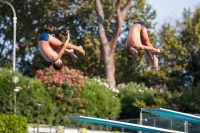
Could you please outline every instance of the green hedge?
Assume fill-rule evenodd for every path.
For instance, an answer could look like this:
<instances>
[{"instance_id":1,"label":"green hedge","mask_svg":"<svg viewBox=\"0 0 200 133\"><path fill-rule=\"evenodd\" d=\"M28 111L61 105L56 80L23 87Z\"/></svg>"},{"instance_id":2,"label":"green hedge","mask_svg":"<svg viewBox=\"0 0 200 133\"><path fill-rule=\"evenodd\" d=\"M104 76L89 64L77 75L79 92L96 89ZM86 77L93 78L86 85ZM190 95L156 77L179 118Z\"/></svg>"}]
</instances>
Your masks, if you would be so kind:
<instances>
[{"instance_id":1,"label":"green hedge","mask_svg":"<svg viewBox=\"0 0 200 133\"><path fill-rule=\"evenodd\" d=\"M108 86L105 80L97 77L93 78L94 79L85 78L85 82L86 86L83 95L87 100L88 98L88 102L85 106L85 116L96 117L106 119L116 120L118 117L120 113L121 108L120 99L116 96L118 95L114 93L106 87Z\"/></svg>"},{"instance_id":2,"label":"green hedge","mask_svg":"<svg viewBox=\"0 0 200 133\"><path fill-rule=\"evenodd\" d=\"M5 115L0 115L0 133L26 133L27 125L27 120L26 118L21 116Z\"/></svg>"},{"instance_id":3,"label":"green hedge","mask_svg":"<svg viewBox=\"0 0 200 133\"><path fill-rule=\"evenodd\" d=\"M16 110L17 116L23 116L27 118L28 123L37 123L38 109L37 103L40 103L44 105L40 108L40 124L52 124L55 117L56 110L57 108L55 103L52 99L49 93L44 89L43 85L40 80L35 78L31 78L24 76L18 72L14 72L4 68L0 68L0 114L12 115L14 114L13 109L14 111L14 92L15 84L11 81L13 76L17 76L19 77L19 81L16 85L21 87L21 91L16 94Z\"/></svg>"}]
</instances>

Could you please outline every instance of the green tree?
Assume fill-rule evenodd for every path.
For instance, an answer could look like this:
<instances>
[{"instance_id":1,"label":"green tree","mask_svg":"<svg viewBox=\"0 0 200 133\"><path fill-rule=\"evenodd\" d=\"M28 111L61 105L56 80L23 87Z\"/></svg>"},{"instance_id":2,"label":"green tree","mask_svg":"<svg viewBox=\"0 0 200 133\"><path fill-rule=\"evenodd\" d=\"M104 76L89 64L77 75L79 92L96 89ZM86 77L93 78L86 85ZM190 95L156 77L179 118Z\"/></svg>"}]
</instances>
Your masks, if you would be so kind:
<instances>
[{"instance_id":1,"label":"green tree","mask_svg":"<svg viewBox=\"0 0 200 133\"><path fill-rule=\"evenodd\" d=\"M120 30L123 24L123 20L124 21L131 6L132 2L132 0L127 1L127 2L124 7L123 6L121 10L122 2L121 0L117 0L115 7L116 5L116 10L114 13L117 17L113 20L115 20L116 27L113 31L113 34L109 41L106 35L105 23L106 21L104 16L104 12L101 1L99 0L95 0L95 7L97 15L98 28L99 36L101 43L102 51L104 59L105 74L106 78L108 81L109 85L113 88L115 88L116 84L115 78L114 73L115 75L114 55L117 42L117 40L120 34ZM111 16L110 16L111 18L113 17ZM106 8L105 9L106 11Z\"/></svg>"},{"instance_id":2,"label":"green tree","mask_svg":"<svg viewBox=\"0 0 200 133\"><path fill-rule=\"evenodd\" d=\"M192 14L190 10L185 10L183 14L184 18L183 22L182 23L182 28L183 26L181 33L181 40L183 45L187 50L188 55L189 55L187 59L186 57L186 61L188 64L186 70L184 74L185 84L187 84L189 86L198 86L200 82L199 81L200 76L199 65L200 61L199 63L200 49L199 51L200 43L200 29L199 31L200 26L199 22L200 16L200 8L199 5L193 13Z\"/></svg>"},{"instance_id":3,"label":"green tree","mask_svg":"<svg viewBox=\"0 0 200 133\"><path fill-rule=\"evenodd\" d=\"M99 0L95 0L95 7L97 15L98 29L100 41L101 43L102 53L104 61L105 74L106 78L108 81L109 85L113 88L115 88L116 84L115 77L115 69L114 56L117 44L118 38L120 34L120 31L126 18L130 20L130 18L137 20L142 20L141 17L144 17L143 20L147 20L147 18L151 19L155 14L155 12L151 10L150 6L146 5L146 1L145 0L141 1L137 1L134 3L130 0L125 1L121 0L117 0L115 4L112 3L114 2L102 2ZM127 25L122 28L127 29L129 29L130 25L134 22L126 22ZM113 5L115 5L115 9L109 10ZM105 7L101 6L104 5L102 3L109 4ZM131 14L127 14L130 10ZM108 14L107 12L113 12ZM133 9L134 11L136 13L133 13Z\"/></svg>"},{"instance_id":4,"label":"green tree","mask_svg":"<svg viewBox=\"0 0 200 133\"><path fill-rule=\"evenodd\" d=\"M159 84L163 85L169 89L174 91L176 90L180 90L183 84L183 77L187 63L185 60L187 58L188 54L185 47L183 46L181 42L180 37L177 33L176 29L174 28L169 24L164 24L158 34L160 35L157 41L158 44L162 51L158 56L159 56L159 71L155 71L143 72L139 78L140 79L146 83L146 85L151 86L156 85L154 84Z\"/></svg>"},{"instance_id":5,"label":"green tree","mask_svg":"<svg viewBox=\"0 0 200 133\"><path fill-rule=\"evenodd\" d=\"M79 24L81 13L74 12L78 9L76 4L81 5L81 2L73 1L72 0L67 2L63 1L55 1L51 0L47 1L40 0L24 1L12 1L8 1L13 5L16 10L17 18L17 51L16 55L17 59L17 70L26 75L31 76L35 76L35 71L40 68L44 68L51 65L42 59L37 46L37 39L40 34L44 32L44 28L48 28L51 31L56 33L57 37L63 41L65 40L65 31L66 27L69 27L71 34L71 40L75 40L83 34L80 31L81 28L84 29L84 25L86 25L86 21L81 21L82 26L79 27L80 23ZM0 65L9 68L12 66L12 44L13 38L12 21L12 12L10 8L5 4L1 4L0 9L1 7L0 16L2 18L0 21L1 26L0 33L3 41L0 42L0 50L1 58ZM76 66L81 66L80 64Z\"/></svg>"},{"instance_id":6,"label":"green tree","mask_svg":"<svg viewBox=\"0 0 200 133\"><path fill-rule=\"evenodd\" d=\"M159 83L162 84L163 84L173 91L178 90L180 90L183 85L184 81L183 76L185 72L185 67L186 69L187 64L186 60L188 56L187 50L183 45L179 35L177 35L177 29L173 28L168 24L165 25L164 24L160 33L161 37L160 38L160 44L162 44L163 51L160 55L160 57L162 60L160 66L160 70L165 73L164 74L162 79L164 79Z\"/></svg>"},{"instance_id":7,"label":"green tree","mask_svg":"<svg viewBox=\"0 0 200 133\"><path fill-rule=\"evenodd\" d=\"M50 64L43 59L39 52L37 45L37 39L40 33L42 33L45 27L47 27L55 33L58 38L64 41L65 39L65 30L66 26L71 32L71 42L77 45L82 45L86 50L86 54L83 58L79 55L79 60L74 60L66 56L62 58L65 64L71 67L84 71L86 75L92 77L93 75L98 76L104 77L105 67L103 50L100 42L101 42L98 38L98 31L96 17L95 6L94 1L90 0L85 1L81 0L82 1L69 0L68 2L62 1L55 1L51 0L47 1L37 0L33 0L31 1L10 1L17 11L18 22L17 23L17 67L19 71L26 75L31 76L35 76L35 71L39 69L43 69L50 65ZM112 38L115 37L115 39L112 52L116 50L114 49L125 48L120 44L124 44L125 40L125 35L134 21L139 21L141 20L146 22L147 27L152 28L151 20L155 18L155 11L153 11L150 5L146 4L145 0L141 1L137 0L133 3L132 1L128 15L121 28L115 26L118 24L116 14L117 16L116 8L113 8L113 1L102 1L103 8L104 12L104 28L106 35L108 41L113 42ZM2 59L0 65L3 66L11 67L12 48L12 23L10 23L12 18L12 14L10 10L6 5L2 5L0 13L1 18L0 22L2 25L0 32L1 36L4 41L0 42L2 51L1 56ZM121 7L125 7L127 1L118 1L118 6L120 3ZM120 40L124 40L116 43L116 37L120 36ZM131 70L135 69L129 64ZM120 35L119 32L122 28L123 30ZM114 53L112 58L114 60ZM114 32L117 31L117 34Z\"/></svg>"},{"instance_id":8,"label":"green tree","mask_svg":"<svg viewBox=\"0 0 200 133\"><path fill-rule=\"evenodd\" d=\"M156 83L161 84L168 88L169 90L174 91L178 90L181 91L183 87L184 88L189 88L193 86L198 86L199 82L198 83L199 75L199 62L198 58L200 53L198 48L199 46L199 38L200 34L199 29L199 19L200 9L198 6L195 11L192 13L189 9L187 10L185 9L183 13L183 20L181 21L176 21L176 25L172 25L168 23L163 24L158 34L159 34L158 40L157 42L162 51L159 55L159 61L160 71L156 72L151 71L150 73L142 73L141 80L145 81L149 86L150 86Z\"/></svg>"}]
</instances>

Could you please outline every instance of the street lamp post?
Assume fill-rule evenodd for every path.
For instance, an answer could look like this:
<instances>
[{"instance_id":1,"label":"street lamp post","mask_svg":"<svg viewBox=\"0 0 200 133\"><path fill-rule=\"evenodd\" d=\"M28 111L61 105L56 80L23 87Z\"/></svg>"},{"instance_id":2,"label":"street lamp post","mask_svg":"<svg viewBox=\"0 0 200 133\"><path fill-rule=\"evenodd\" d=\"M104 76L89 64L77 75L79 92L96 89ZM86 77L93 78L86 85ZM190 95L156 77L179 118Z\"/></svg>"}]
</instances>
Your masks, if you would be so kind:
<instances>
[{"instance_id":1,"label":"street lamp post","mask_svg":"<svg viewBox=\"0 0 200 133\"><path fill-rule=\"evenodd\" d=\"M14 114L15 116L17 112L16 111L16 98L17 92L19 92L21 88L22 87L16 87L14 90Z\"/></svg>"},{"instance_id":2,"label":"street lamp post","mask_svg":"<svg viewBox=\"0 0 200 133\"><path fill-rule=\"evenodd\" d=\"M18 76L13 76L12 78L12 82L15 84L19 82L19 80Z\"/></svg>"},{"instance_id":3,"label":"street lamp post","mask_svg":"<svg viewBox=\"0 0 200 133\"><path fill-rule=\"evenodd\" d=\"M14 28L13 41L13 71L15 71L15 67L16 55L16 27L17 19L15 10L11 3L8 2L3 0L0 0L0 2L2 2L8 4L12 9L14 15L13 20Z\"/></svg>"},{"instance_id":4,"label":"street lamp post","mask_svg":"<svg viewBox=\"0 0 200 133\"><path fill-rule=\"evenodd\" d=\"M37 127L37 133L39 133L39 126L40 114L40 107L44 105L37 103L36 104L38 107L38 114Z\"/></svg>"},{"instance_id":5,"label":"street lamp post","mask_svg":"<svg viewBox=\"0 0 200 133\"><path fill-rule=\"evenodd\" d=\"M16 115L16 93L19 92L20 88L18 87L17 86L14 90L14 115ZM12 79L12 81L15 85L16 87L16 83L20 82L19 81L19 80L18 76L13 76Z\"/></svg>"}]
</instances>

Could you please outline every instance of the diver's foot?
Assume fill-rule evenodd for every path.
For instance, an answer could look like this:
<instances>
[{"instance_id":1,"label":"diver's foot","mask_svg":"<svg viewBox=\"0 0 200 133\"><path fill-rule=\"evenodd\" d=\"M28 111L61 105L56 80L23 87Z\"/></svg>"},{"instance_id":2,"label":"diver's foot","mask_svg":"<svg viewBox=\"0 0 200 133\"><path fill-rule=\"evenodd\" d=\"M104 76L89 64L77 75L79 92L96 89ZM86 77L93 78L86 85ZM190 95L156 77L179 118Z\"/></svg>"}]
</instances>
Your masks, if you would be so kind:
<instances>
[{"instance_id":1,"label":"diver's foot","mask_svg":"<svg viewBox=\"0 0 200 133\"><path fill-rule=\"evenodd\" d=\"M77 59L78 57L73 53L75 52L72 52L68 54L70 55L70 56Z\"/></svg>"},{"instance_id":2,"label":"diver's foot","mask_svg":"<svg viewBox=\"0 0 200 133\"><path fill-rule=\"evenodd\" d=\"M158 58L157 57L153 57L153 64L152 65L154 70L157 70L158 68Z\"/></svg>"},{"instance_id":3,"label":"diver's foot","mask_svg":"<svg viewBox=\"0 0 200 133\"><path fill-rule=\"evenodd\" d=\"M67 49L65 50L71 57L75 58L79 58L74 54L74 50L72 49Z\"/></svg>"},{"instance_id":4,"label":"diver's foot","mask_svg":"<svg viewBox=\"0 0 200 133\"><path fill-rule=\"evenodd\" d=\"M85 51L83 50L82 46L78 46L79 48L79 52L83 55L85 55Z\"/></svg>"}]
</instances>

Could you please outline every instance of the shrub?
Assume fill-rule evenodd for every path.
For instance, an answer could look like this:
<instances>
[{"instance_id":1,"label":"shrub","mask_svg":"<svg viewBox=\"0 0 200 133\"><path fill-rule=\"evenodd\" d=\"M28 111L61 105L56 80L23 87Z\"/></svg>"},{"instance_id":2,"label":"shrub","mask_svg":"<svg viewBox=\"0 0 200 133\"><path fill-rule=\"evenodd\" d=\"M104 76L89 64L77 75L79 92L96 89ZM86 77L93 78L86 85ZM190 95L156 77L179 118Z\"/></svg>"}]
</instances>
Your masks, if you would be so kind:
<instances>
[{"instance_id":1,"label":"shrub","mask_svg":"<svg viewBox=\"0 0 200 133\"><path fill-rule=\"evenodd\" d=\"M116 120L118 117L120 112L121 106L120 102L115 93L114 93L110 90L109 89L106 83L103 79L97 78L95 78L91 79L86 77L85 80L85 84L83 96L84 97L87 99L87 103L84 108L85 112L84 116L107 119ZM98 130L106 129L105 128L105 126L99 125L93 125L93 129ZM91 128L91 123L80 123L81 127L90 128Z\"/></svg>"},{"instance_id":2,"label":"shrub","mask_svg":"<svg viewBox=\"0 0 200 133\"><path fill-rule=\"evenodd\" d=\"M64 133L64 126L58 126L57 128L57 132L60 133Z\"/></svg>"},{"instance_id":3,"label":"shrub","mask_svg":"<svg viewBox=\"0 0 200 133\"><path fill-rule=\"evenodd\" d=\"M200 86L199 86L197 87L196 87L192 89L183 89L182 92L177 94L173 96L171 100L170 100L168 104L171 106L171 109L176 110L182 112L188 113L199 114L200 110L200 104L199 106L200 100Z\"/></svg>"},{"instance_id":4,"label":"shrub","mask_svg":"<svg viewBox=\"0 0 200 133\"><path fill-rule=\"evenodd\" d=\"M26 133L27 125L27 119L24 117L20 116L4 115L0 115L0 132L3 133Z\"/></svg>"},{"instance_id":5,"label":"shrub","mask_svg":"<svg viewBox=\"0 0 200 133\"><path fill-rule=\"evenodd\" d=\"M122 132L116 131L112 132L115 133L120 133Z\"/></svg>"},{"instance_id":6,"label":"shrub","mask_svg":"<svg viewBox=\"0 0 200 133\"><path fill-rule=\"evenodd\" d=\"M21 92L16 93L16 104L17 115L20 115L25 117L28 119L28 123L37 123L38 108L36 104L36 103L40 103L44 105L40 108L40 122L43 123L47 124L51 124L54 118L55 110L55 106L52 101L50 96L46 90L44 88L40 80L39 80L35 78L29 78L20 74L21 73L11 71L7 69L1 68L0 69L0 113L3 114L13 114L14 107L14 103L13 101L15 84L12 81L12 75L13 77L15 75L19 77L19 82L15 85L20 87L23 88L19 91Z\"/></svg>"},{"instance_id":7,"label":"shrub","mask_svg":"<svg viewBox=\"0 0 200 133\"><path fill-rule=\"evenodd\" d=\"M64 69L60 71L55 70L51 67L50 67L43 70L37 70L36 75L37 78L40 79L43 84L45 88L49 93L54 101L56 102L56 106L58 107L55 116L56 118L54 122L55 125L60 124L65 124L69 122L70 121L66 121L63 119L65 115L69 116L80 115L85 113L84 107L87 102L87 99L82 96L84 90L83 89L85 85L84 82L83 78L83 74L81 71L73 69L69 69L68 67L64 67Z\"/></svg>"},{"instance_id":8,"label":"shrub","mask_svg":"<svg viewBox=\"0 0 200 133\"><path fill-rule=\"evenodd\" d=\"M86 104L85 109L86 110L85 115L93 117L101 118L110 119L114 120L118 118L120 112L121 106L120 101L115 93L114 93L110 90L109 90L108 86L105 81L105 80L98 78L88 79L90 78L85 78L85 83L86 85L84 91L83 96L88 99L88 104Z\"/></svg>"},{"instance_id":9,"label":"shrub","mask_svg":"<svg viewBox=\"0 0 200 133\"><path fill-rule=\"evenodd\" d=\"M79 115L95 117L110 119L115 119L117 118L120 111L120 104L119 100L112 91L108 90L103 82L98 82L93 79L91 79L83 78L83 74L80 70L70 69L67 67L60 71L56 71L52 68L50 67L43 70L38 70L37 73L36 77L40 79L44 85L44 86L51 96L54 101L56 101L56 102L58 109L56 115L56 119L53 124L72 124L74 125L78 123L80 124L82 122L76 122L68 120L63 120L63 119L65 115L70 116L75 116ZM89 125L88 123L84 125Z\"/></svg>"},{"instance_id":10,"label":"shrub","mask_svg":"<svg viewBox=\"0 0 200 133\"><path fill-rule=\"evenodd\" d=\"M119 84L116 88L120 90L119 97L121 101L122 106L121 111L122 111L120 115L120 119L134 118L138 118L139 117L139 113L140 107L141 107L145 106L151 102L151 98L154 92L155 92L152 88L148 88L143 85L145 84L140 84L132 83L133 82L126 84ZM140 104L140 106L133 106L133 103L138 100L141 101Z\"/></svg>"},{"instance_id":11,"label":"shrub","mask_svg":"<svg viewBox=\"0 0 200 133\"><path fill-rule=\"evenodd\" d=\"M171 104L173 102L173 98L177 97L179 94L178 92L171 93L171 92L166 90L163 86L159 85L157 85L153 88L148 88L143 84L129 83L127 84L121 84L116 87L121 91L119 92L121 92L119 96L121 100L122 106L122 114L121 112L120 117L121 119L130 118L139 118L139 112L141 108L164 108L176 110L176 107Z\"/></svg>"},{"instance_id":12,"label":"shrub","mask_svg":"<svg viewBox=\"0 0 200 133\"><path fill-rule=\"evenodd\" d=\"M88 129L82 128L79 130L79 133L88 133L87 130Z\"/></svg>"}]
</instances>

